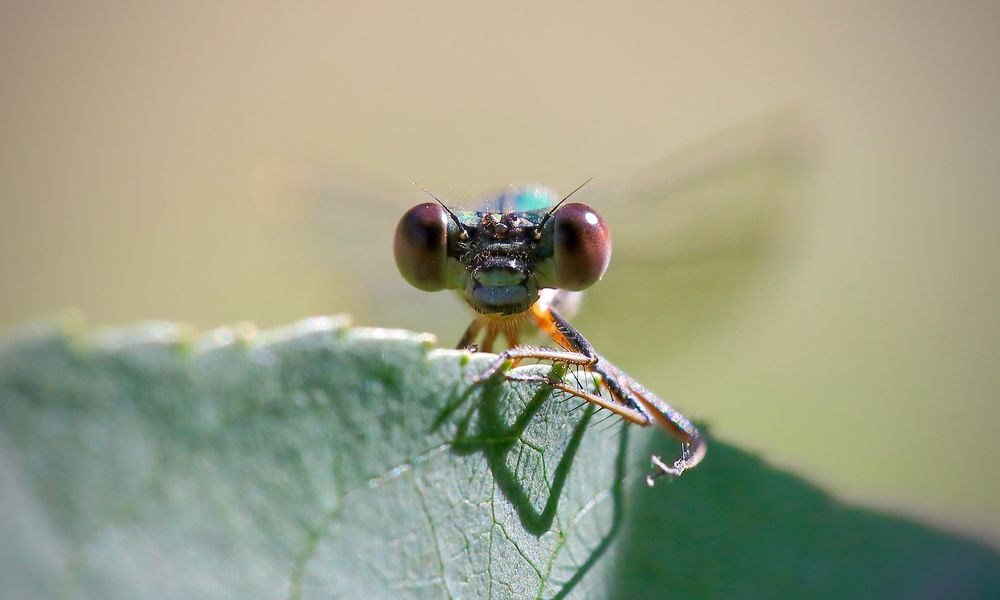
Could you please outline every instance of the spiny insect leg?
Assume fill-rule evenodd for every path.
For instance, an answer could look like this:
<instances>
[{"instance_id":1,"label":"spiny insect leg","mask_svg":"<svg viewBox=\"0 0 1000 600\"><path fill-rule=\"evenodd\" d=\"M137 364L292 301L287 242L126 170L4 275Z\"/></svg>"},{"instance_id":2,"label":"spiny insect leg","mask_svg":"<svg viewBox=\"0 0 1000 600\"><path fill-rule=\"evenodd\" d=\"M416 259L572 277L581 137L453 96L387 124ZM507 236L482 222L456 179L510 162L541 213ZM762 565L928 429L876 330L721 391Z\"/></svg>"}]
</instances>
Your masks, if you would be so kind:
<instances>
[{"instance_id":1,"label":"spiny insect leg","mask_svg":"<svg viewBox=\"0 0 1000 600\"><path fill-rule=\"evenodd\" d=\"M668 465L656 456L650 458L657 471L647 478L647 483L652 486L657 478L665 475L675 477L697 465L704 457L707 447L705 439L689 420L653 393L648 391L623 371L596 353L592 345L556 311L550 307L533 307L532 312L538 326L551 335L557 344L567 347L591 358L594 362L585 366L602 377L601 384L616 402L609 409L630 421L645 426L656 422L682 443L682 457ZM592 394L586 394L591 397L598 398ZM600 406L605 404L594 402Z\"/></svg>"},{"instance_id":2,"label":"spiny insect leg","mask_svg":"<svg viewBox=\"0 0 1000 600\"><path fill-rule=\"evenodd\" d=\"M626 386L634 396L643 406L654 421L673 435L682 445L681 457L668 465L658 456L652 456L651 461L656 471L647 477L647 484L653 486L657 478L664 476L677 477L685 471L697 466L704 457L707 449L706 440L689 419L656 395L646 389L626 374L620 372Z\"/></svg>"},{"instance_id":3,"label":"spiny insect leg","mask_svg":"<svg viewBox=\"0 0 1000 600\"><path fill-rule=\"evenodd\" d=\"M609 410L627 420L645 426L649 421L647 416L602 396L594 394L583 389L567 384L563 381L540 375L507 373L505 377L509 381L529 382L550 386L555 389L565 392L584 401Z\"/></svg>"},{"instance_id":4,"label":"spiny insect leg","mask_svg":"<svg viewBox=\"0 0 1000 600\"><path fill-rule=\"evenodd\" d=\"M560 363L568 365L588 365L593 363L594 359L581 353L528 346L519 346L500 353L490 366L472 380L477 384L488 379L501 370L507 361L516 361L526 359L537 359L555 363Z\"/></svg>"}]
</instances>

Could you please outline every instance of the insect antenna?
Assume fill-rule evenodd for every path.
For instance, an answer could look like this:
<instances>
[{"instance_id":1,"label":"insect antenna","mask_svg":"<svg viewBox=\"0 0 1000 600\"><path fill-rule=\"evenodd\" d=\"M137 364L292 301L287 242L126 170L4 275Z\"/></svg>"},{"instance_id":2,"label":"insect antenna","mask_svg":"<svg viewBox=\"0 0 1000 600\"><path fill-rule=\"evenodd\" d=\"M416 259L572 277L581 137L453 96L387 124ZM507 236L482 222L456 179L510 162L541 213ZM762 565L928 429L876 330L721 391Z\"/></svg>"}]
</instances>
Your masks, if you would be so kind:
<instances>
[{"instance_id":1,"label":"insect antenna","mask_svg":"<svg viewBox=\"0 0 1000 600\"><path fill-rule=\"evenodd\" d=\"M593 180L593 177L589 178L568 194L547 212L540 223L537 229L541 230L547 221L558 208L563 203L591 181Z\"/></svg>"},{"instance_id":2,"label":"insect antenna","mask_svg":"<svg viewBox=\"0 0 1000 600\"><path fill-rule=\"evenodd\" d=\"M455 224L459 227L459 231L466 235L465 233L465 229L461 222L451 209L448 208L438 197L415 181L411 181L412 184L424 192L436 201L447 213Z\"/></svg>"}]
</instances>

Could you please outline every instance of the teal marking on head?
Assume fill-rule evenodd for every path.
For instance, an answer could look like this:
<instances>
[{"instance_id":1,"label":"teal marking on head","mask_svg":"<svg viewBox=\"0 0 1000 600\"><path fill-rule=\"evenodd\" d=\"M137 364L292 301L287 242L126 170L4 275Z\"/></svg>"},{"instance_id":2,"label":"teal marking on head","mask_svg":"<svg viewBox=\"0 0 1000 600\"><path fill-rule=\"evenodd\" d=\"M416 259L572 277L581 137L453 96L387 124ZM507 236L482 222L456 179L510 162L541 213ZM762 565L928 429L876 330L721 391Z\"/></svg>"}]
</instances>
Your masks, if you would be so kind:
<instances>
[{"instance_id":1,"label":"teal marking on head","mask_svg":"<svg viewBox=\"0 0 1000 600\"><path fill-rule=\"evenodd\" d=\"M555 205L559 198L553 191L543 186L535 185L526 185L522 186L510 186L500 194L484 202L480 211L487 212L516 212L545 210Z\"/></svg>"}]
</instances>

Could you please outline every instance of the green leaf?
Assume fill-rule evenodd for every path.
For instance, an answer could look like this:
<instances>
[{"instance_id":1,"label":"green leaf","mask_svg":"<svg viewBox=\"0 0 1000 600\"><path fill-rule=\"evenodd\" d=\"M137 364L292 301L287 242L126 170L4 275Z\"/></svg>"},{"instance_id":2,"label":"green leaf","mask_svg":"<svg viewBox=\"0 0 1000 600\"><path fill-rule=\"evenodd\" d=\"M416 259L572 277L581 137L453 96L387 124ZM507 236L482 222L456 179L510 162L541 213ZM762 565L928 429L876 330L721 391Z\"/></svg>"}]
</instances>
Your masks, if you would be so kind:
<instances>
[{"instance_id":1,"label":"green leaf","mask_svg":"<svg viewBox=\"0 0 1000 600\"><path fill-rule=\"evenodd\" d=\"M501 385L469 386L468 378L482 371L490 357L431 350L427 338L406 332L347 328L342 321L319 318L242 343L225 330L191 343L169 324L104 334L94 341L69 339L60 334L31 337L12 345L2 356L3 471L14 484L4 505L20 507L5 516L21 538L16 544L48 556L29 559L36 572L14 579L26 585L57 586L101 597L170 596L217 597L223 590L236 597L376 596L399 590L430 597L553 596L597 563L619 521L624 437L586 432L593 412L549 401L546 390Z\"/></svg>"},{"instance_id":2,"label":"green leaf","mask_svg":"<svg viewBox=\"0 0 1000 600\"><path fill-rule=\"evenodd\" d=\"M194 340L169 323L86 336L43 328L19 333L0 353L0 579L9 597L294 597L519 597L677 595L696 597L803 595L895 597L942 590L968 596L999 590L1000 561L992 549L921 525L841 505L813 487L728 445L714 442L704 466L675 482L650 490L641 485L647 453L627 449L638 433L664 454L676 446L663 435L617 424L597 426L592 408L555 400L544 388L495 382L469 385L491 357L432 348L428 337L402 331L350 328L339 319L312 319L284 329L255 334L221 329Z\"/></svg>"}]
</instances>

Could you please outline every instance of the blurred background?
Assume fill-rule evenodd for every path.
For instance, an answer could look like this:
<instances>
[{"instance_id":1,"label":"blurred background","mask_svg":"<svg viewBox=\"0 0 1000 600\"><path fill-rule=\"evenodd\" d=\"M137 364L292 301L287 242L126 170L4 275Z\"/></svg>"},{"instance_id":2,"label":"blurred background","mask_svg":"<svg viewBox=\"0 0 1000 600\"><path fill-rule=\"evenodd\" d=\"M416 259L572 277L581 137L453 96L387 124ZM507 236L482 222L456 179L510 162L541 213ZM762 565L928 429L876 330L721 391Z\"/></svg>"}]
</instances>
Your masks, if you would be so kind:
<instances>
[{"instance_id":1,"label":"blurred background","mask_svg":"<svg viewBox=\"0 0 1000 600\"><path fill-rule=\"evenodd\" d=\"M600 351L722 436L828 487L841 497L890 508L1000 541L1000 469L995 431L1000 422L997 158L1000 154L998 3L826 2L711 6L705 3L464 3L161 3L100 2L5 2L0 11L0 329L78 308L97 327L154 318L186 321L201 329L247 321L270 327L314 314L353 313L356 323L430 330L451 347L470 319L458 298L410 290L397 274L390 250L394 223L407 207L426 199L407 182L415 179L455 204L471 205L508 182L541 182L565 193L594 175L582 198L606 215L616 243L610 272L589 296L576 322Z\"/></svg>"}]
</instances>

